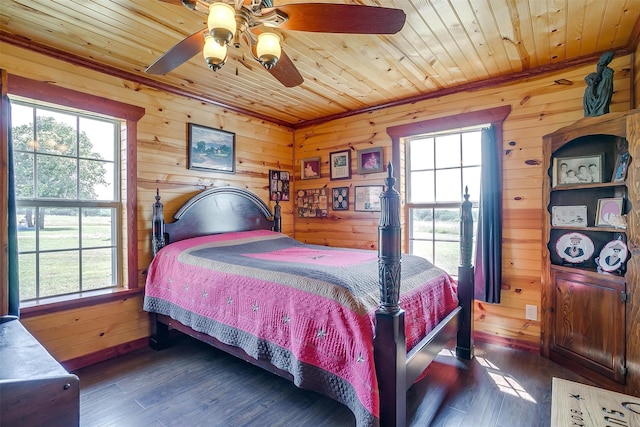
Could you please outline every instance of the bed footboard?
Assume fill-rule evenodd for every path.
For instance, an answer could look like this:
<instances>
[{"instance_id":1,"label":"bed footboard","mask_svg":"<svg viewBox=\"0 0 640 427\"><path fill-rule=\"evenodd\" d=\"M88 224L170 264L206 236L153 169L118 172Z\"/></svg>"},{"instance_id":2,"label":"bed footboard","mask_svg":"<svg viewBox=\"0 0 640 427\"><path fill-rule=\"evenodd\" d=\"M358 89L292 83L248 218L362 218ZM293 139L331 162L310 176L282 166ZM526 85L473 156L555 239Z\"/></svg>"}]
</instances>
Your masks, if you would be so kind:
<instances>
[{"instance_id":1,"label":"bed footboard","mask_svg":"<svg viewBox=\"0 0 640 427\"><path fill-rule=\"evenodd\" d=\"M399 300L401 277L401 250L400 195L394 187L393 168L389 163L385 189L381 196L381 212L379 226L379 273L381 300L380 305L376 312L376 334L374 342L374 353L380 400L380 426L406 426L406 391L433 360L441 349L453 338L457 337L456 353L459 358L472 359L473 347L471 326L473 302L473 267L471 263L473 224L468 192L461 207L461 236L460 265L458 271L458 290L459 306L451 313L407 355L406 350L406 340L404 332L404 312L399 305Z\"/></svg>"}]
</instances>

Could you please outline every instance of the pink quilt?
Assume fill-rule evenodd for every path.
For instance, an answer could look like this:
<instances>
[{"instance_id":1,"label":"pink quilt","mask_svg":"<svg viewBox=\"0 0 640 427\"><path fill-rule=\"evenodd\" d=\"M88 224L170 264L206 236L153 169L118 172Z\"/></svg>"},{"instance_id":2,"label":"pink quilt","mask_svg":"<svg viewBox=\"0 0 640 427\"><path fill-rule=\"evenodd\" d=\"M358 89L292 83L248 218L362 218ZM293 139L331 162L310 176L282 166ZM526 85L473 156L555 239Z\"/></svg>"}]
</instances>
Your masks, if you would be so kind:
<instances>
[{"instance_id":1,"label":"pink quilt","mask_svg":"<svg viewBox=\"0 0 640 427\"><path fill-rule=\"evenodd\" d=\"M354 412L358 426L378 425L379 400L373 355L374 315L380 299L377 252L310 245L303 244L283 234L267 231L249 231L208 236L185 240L168 245L157 254L149 268L145 293L144 310L170 316L197 331L208 334L227 344L237 346L256 359L269 360L271 364L292 374L296 385L322 392L348 406ZM403 254L400 306L405 310L405 331L409 350L452 310L458 305L456 284L451 277L422 258Z\"/></svg>"}]
</instances>

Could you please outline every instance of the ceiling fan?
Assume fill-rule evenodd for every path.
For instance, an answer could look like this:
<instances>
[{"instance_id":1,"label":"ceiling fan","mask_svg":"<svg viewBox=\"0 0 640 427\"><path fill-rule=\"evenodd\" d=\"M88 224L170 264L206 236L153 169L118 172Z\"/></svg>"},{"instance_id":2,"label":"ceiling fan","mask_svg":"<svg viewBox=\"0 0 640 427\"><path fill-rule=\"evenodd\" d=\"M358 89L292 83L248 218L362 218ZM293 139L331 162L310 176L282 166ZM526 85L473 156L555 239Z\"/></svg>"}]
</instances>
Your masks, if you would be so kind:
<instances>
[{"instance_id":1,"label":"ceiling fan","mask_svg":"<svg viewBox=\"0 0 640 427\"><path fill-rule=\"evenodd\" d=\"M227 46L232 45L236 48L241 47L241 40L249 47L252 57L264 66L270 74L286 87L293 87L302 83L303 79L293 62L281 48L281 36L268 28L314 32L353 34L394 34L401 30L406 18L404 11L399 9L361 5L322 3L303 3L283 5L274 7L272 0L227 0L221 1L199 0L160 0L167 3L182 5L192 10L208 13L207 27L180 41L148 67L145 71L151 74L166 74L201 51L211 70L217 71L225 64L227 57Z\"/></svg>"}]
</instances>

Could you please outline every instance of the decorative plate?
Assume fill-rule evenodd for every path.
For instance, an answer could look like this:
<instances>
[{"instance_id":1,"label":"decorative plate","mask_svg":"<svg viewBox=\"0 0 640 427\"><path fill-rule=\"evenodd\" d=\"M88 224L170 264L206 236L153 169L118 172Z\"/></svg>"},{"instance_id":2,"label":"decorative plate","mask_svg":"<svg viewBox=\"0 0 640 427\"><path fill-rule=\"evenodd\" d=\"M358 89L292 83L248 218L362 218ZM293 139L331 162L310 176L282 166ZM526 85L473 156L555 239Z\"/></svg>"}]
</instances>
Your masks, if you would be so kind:
<instances>
[{"instance_id":1,"label":"decorative plate","mask_svg":"<svg viewBox=\"0 0 640 427\"><path fill-rule=\"evenodd\" d=\"M599 255L598 264L603 271L610 272L619 269L626 260L628 253L627 245L621 240L612 240L604 246Z\"/></svg>"},{"instance_id":2,"label":"decorative plate","mask_svg":"<svg viewBox=\"0 0 640 427\"><path fill-rule=\"evenodd\" d=\"M581 263L589 259L594 254L594 245L592 240L584 234L576 232L562 234L556 243L556 252L561 258L570 263Z\"/></svg>"}]
</instances>

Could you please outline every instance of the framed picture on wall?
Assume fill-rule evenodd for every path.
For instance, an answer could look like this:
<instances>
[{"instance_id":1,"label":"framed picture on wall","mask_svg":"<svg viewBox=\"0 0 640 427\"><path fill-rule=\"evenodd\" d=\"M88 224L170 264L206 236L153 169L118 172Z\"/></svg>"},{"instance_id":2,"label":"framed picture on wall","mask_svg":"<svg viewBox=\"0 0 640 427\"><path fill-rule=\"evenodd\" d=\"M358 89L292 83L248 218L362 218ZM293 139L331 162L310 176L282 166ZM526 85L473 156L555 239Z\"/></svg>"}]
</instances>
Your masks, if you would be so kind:
<instances>
[{"instance_id":1,"label":"framed picture on wall","mask_svg":"<svg viewBox=\"0 0 640 427\"><path fill-rule=\"evenodd\" d=\"M333 201L332 206L333 210L349 210L349 187L337 187L332 189L332 197Z\"/></svg>"},{"instance_id":2,"label":"framed picture on wall","mask_svg":"<svg viewBox=\"0 0 640 427\"><path fill-rule=\"evenodd\" d=\"M351 178L351 150L343 150L345 151L334 152L330 153L330 179L333 180L346 179Z\"/></svg>"},{"instance_id":3,"label":"framed picture on wall","mask_svg":"<svg viewBox=\"0 0 640 427\"><path fill-rule=\"evenodd\" d=\"M225 131L191 123L188 123L188 169L228 173L235 173L235 133Z\"/></svg>"},{"instance_id":4,"label":"framed picture on wall","mask_svg":"<svg viewBox=\"0 0 640 427\"><path fill-rule=\"evenodd\" d=\"M288 171L274 170L269 170L270 178L270 200L275 201L290 201L290 175Z\"/></svg>"},{"instance_id":5,"label":"framed picture on wall","mask_svg":"<svg viewBox=\"0 0 640 427\"><path fill-rule=\"evenodd\" d=\"M363 174L374 173L383 171L383 151L382 147L376 147L357 151L358 170L358 174Z\"/></svg>"},{"instance_id":6,"label":"framed picture on wall","mask_svg":"<svg viewBox=\"0 0 640 427\"><path fill-rule=\"evenodd\" d=\"M381 185L373 185L369 186L355 186L355 211L381 211L380 196L384 187Z\"/></svg>"},{"instance_id":7,"label":"framed picture on wall","mask_svg":"<svg viewBox=\"0 0 640 427\"><path fill-rule=\"evenodd\" d=\"M314 158L309 158L301 160L301 179L309 179L320 178L320 157L312 157Z\"/></svg>"}]
</instances>

